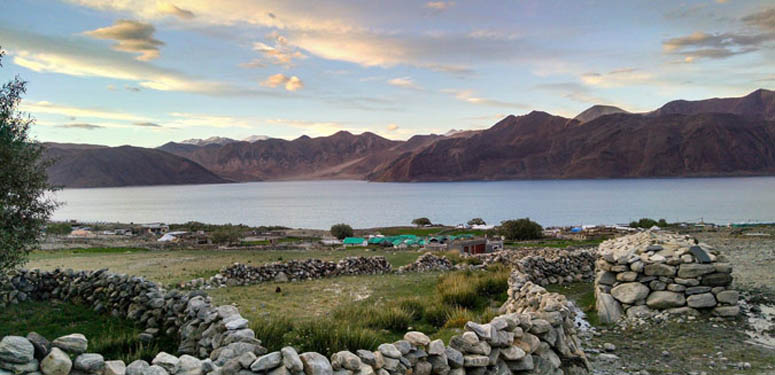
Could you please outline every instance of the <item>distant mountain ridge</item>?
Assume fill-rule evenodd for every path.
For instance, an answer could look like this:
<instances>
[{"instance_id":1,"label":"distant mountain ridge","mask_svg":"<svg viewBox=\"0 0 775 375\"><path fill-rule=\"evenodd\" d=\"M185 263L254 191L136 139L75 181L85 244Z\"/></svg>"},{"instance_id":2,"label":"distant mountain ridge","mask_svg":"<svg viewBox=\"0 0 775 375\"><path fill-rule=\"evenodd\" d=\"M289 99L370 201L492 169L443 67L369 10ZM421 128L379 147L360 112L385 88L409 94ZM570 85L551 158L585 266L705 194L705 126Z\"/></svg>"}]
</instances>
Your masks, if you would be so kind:
<instances>
[{"instance_id":1,"label":"distant mountain ridge","mask_svg":"<svg viewBox=\"0 0 775 375\"><path fill-rule=\"evenodd\" d=\"M305 136L290 140L257 137L249 142L215 137L199 142L178 143L170 142L154 150L126 146L120 147L73 145L50 147L49 154L60 156L61 161L52 170L52 179L68 186L113 186L170 183L213 183L227 181L350 179L377 181L448 181L517 179L775 175L775 92L761 89L743 97L670 102L656 110L645 114L630 113L618 107L599 105L589 108L572 119L537 111L521 116L510 115L485 130L451 131L445 135L416 135L405 141L390 140L369 132L355 135L343 130L330 136L313 138Z\"/></svg>"}]
</instances>

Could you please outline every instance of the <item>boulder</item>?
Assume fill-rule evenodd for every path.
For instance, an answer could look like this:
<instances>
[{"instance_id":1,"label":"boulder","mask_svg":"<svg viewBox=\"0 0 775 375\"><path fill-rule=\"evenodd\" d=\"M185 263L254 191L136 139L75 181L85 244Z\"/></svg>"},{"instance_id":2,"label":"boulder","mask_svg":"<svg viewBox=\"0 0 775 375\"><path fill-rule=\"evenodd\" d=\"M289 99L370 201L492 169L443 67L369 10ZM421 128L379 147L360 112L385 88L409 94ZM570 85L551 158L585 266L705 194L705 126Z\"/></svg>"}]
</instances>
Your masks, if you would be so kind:
<instances>
[{"instance_id":1,"label":"boulder","mask_svg":"<svg viewBox=\"0 0 775 375\"><path fill-rule=\"evenodd\" d=\"M706 264L690 263L680 265L677 275L680 278L688 279L689 278L695 278L707 274L715 272L715 267L711 264Z\"/></svg>"},{"instance_id":2,"label":"boulder","mask_svg":"<svg viewBox=\"0 0 775 375\"><path fill-rule=\"evenodd\" d=\"M154 358L151 363L152 365L156 365L161 367L165 369L168 373L173 374L177 372L179 364L179 359L176 357L165 352L159 352Z\"/></svg>"},{"instance_id":3,"label":"boulder","mask_svg":"<svg viewBox=\"0 0 775 375\"><path fill-rule=\"evenodd\" d=\"M328 359L324 356L318 353L314 352L306 352L299 355L300 358L303 364L305 375L333 375L333 369Z\"/></svg>"},{"instance_id":4,"label":"boulder","mask_svg":"<svg viewBox=\"0 0 775 375\"><path fill-rule=\"evenodd\" d=\"M284 366L294 373L298 372L303 371L303 365L299 356L295 349L289 346L281 348L281 353L283 357ZM371 352L365 351L364 352L371 354Z\"/></svg>"},{"instance_id":5,"label":"boulder","mask_svg":"<svg viewBox=\"0 0 775 375\"><path fill-rule=\"evenodd\" d=\"M740 311L740 307L736 305L734 306L718 306L713 309L713 314L718 316L725 317L732 317L738 315Z\"/></svg>"},{"instance_id":6,"label":"boulder","mask_svg":"<svg viewBox=\"0 0 775 375\"><path fill-rule=\"evenodd\" d=\"M630 283L623 283L615 287L611 291L611 295L619 301L626 304L633 304L637 301L644 299L649 295L649 288L646 286L638 282L632 282Z\"/></svg>"},{"instance_id":7,"label":"boulder","mask_svg":"<svg viewBox=\"0 0 775 375\"><path fill-rule=\"evenodd\" d=\"M689 307L696 308L703 308L712 307L716 305L716 299L712 293L703 293L701 294L691 295L686 298L686 302Z\"/></svg>"},{"instance_id":8,"label":"boulder","mask_svg":"<svg viewBox=\"0 0 775 375\"><path fill-rule=\"evenodd\" d=\"M392 358L396 358L396 359L401 357L401 352L397 349L395 345L387 343L378 346L378 351L384 355L385 357Z\"/></svg>"},{"instance_id":9,"label":"boulder","mask_svg":"<svg viewBox=\"0 0 775 375\"><path fill-rule=\"evenodd\" d=\"M421 332L415 331L409 331L404 336L404 340L408 341L411 344L417 346L424 347L430 344L430 340L428 336Z\"/></svg>"},{"instance_id":10,"label":"boulder","mask_svg":"<svg viewBox=\"0 0 775 375\"><path fill-rule=\"evenodd\" d=\"M125 372L126 375L143 375L144 371L150 366L146 361L142 360L135 360L128 365Z\"/></svg>"},{"instance_id":11,"label":"boulder","mask_svg":"<svg viewBox=\"0 0 775 375\"><path fill-rule=\"evenodd\" d=\"M660 263L655 263L653 264L649 264L644 267L644 271L645 275L650 276L666 276L670 277L675 275L676 271L675 267L666 264Z\"/></svg>"},{"instance_id":12,"label":"boulder","mask_svg":"<svg viewBox=\"0 0 775 375\"><path fill-rule=\"evenodd\" d=\"M359 357L351 352L347 351L340 351L332 355L331 362L333 369L338 370L342 368L353 371L359 371L362 365L362 362Z\"/></svg>"},{"instance_id":13,"label":"boulder","mask_svg":"<svg viewBox=\"0 0 775 375\"><path fill-rule=\"evenodd\" d=\"M35 358L41 360L49 353L51 346L50 342L46 338L39 334L35 332L29 332L26 337L33 345L35 349Z\"/></svg>"},{"instance_id":14,"label":"boulder","mask_svg":"<svg viewBox=\"0 0 775 375\"><path fill-rule=\"evenodd\" d=\"M203 375L204 372L203 369L202 361L195 357L188 355L182 355L179 359L178 370L175 375Z\"/></svg>"},{"instance_id":15,"label":"boulder","mask_svg":"<svg viewBox=\"0 0 775 375\"><path fill-rule=\"evenodd\" d=\"M69 356L58 348L54 347L43 359L40 363L41 372L46 375L68 375L73 365Z\"/></svg>"},{"instance_id":16,"label":"boulder","mask_svg":"<svg viewBox=\"0 0 775 375\"><path fill-rule=\"evenodd\" d=\"M254 363L250 366L250 370L254 372L268 371L277 367L283 362L283 357L280 351L267 354L257 358Z\"/></svg>"},{"instance_id":17,"label":"boulder","mask_svg":"<svg viewBox=\"0 0 775 375\"><path fill-rule=\"evenodd\" d=\"M716 294L716 298L718 302L729 305L736 305L739 298L739 292L732 290L725 290Z\"/></svg>"},{"instance_id":18,"label":"boulder","mask_svg":"<svg viewBox=\"0 0 775 375\"><path fill-rule=\"evenodd\" d=\"M655 291L650 294L647 299L646 303L649 307L657 309L664 309L683 306L686 302L683 294L673 292L665 291Z\"/></svg>"},{"instance_id":19,"label":"boulder","mask_svg":"<svg viewBox=\"0 0 775 375\"><path fill-rule=\"evenodd\" d=\"M622 309L620 304L614 298L611 294L605 293L599 293L596 302L596 308L600 321L607 324L617 322L622 316Z\"/></svg>"},{"instance_id":20,"label":"boulder","mask_svg":"<svg viewBox=\"0 0 775 375\"><path fill-rule=\"evenodd\" d=\"M88 347L88 341L85 336L81 334L76 333L57 338L52 342L52 346L57 347L70 354L78 354L85 353Z\"/></svg>"},{"instance_id":21,"label":"boulder","mask_svg":"<svg viewBox=\"0 0 775 375\"><path fill-rule=\"evenodd\" d=\"M717 272L715 273L707 274L702 276L701 285L714 287L715 286L724 286L729 285L732 281L732 276L728 273Z\"/></svg>"},{"instance_id":22,"label":"boulder","mask_svg":"<svg viewBox=\"0 0 775 375\"><path fill-rule=\"evenodd\" d=\"M5 336L0 342L0 361L19 364L24 364L30 362L34 359L35 349L32 343L27 338L19 336Z\"/></svg>"},{"instance_id":23,"label":"boulder","mask_svg":"<svg viewBox=\"0 0 775 375\"><path fill-rule=\"evenodd\" d=\"M74 359L73 366L76 370L80 370L89 373L94 373L101 372L104 368L105 362L103 357L101 354L93 353L83 353Z\"/></svg>"},{"instance_id":24,"label":"boulder","mask_svg":"<svg viewBox=\"0 0 775 375\"><path fill-rule=\"evenodd\" d=\"M118 360L114 360L112 361L105 361L104 366L103 375L126 375L126 365L124 361Z\"/></svg>"},{"instance_id":25,"label":"boulder","mask_svg":"<svg viewBox=\"0 0 775 375\"><path fill-rule=\"evenodd\" d=\"M152 365L142 370L142 375L170 375L163 367L156 365Z\"/></svg>"}]
</instances>

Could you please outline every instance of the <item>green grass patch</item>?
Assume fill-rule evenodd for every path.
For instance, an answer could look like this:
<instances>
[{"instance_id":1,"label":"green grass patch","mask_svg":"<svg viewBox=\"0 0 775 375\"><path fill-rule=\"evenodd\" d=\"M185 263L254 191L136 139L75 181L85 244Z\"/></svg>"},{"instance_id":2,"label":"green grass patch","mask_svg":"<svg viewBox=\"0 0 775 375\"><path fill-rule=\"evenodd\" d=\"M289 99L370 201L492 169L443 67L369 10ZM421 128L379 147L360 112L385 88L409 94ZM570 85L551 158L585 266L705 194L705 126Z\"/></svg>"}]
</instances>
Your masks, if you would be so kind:
<instances>
[{"instance_id":1,"label":"green grass patch","mask_svg":"<svg viewBox=\"0 0 775 375\"><path fill-rule=\"evenodd\" d=\"M25 336L33 330L50 340L73 333L83 333L89 341L88 346L88 351L103 354L106 359L114 360L118 359L123 360L127 363L137 359L143 359L149 362L160 351L175 353L177 346L172 338L160 337L156 342L149 344L144 344L136 338L143 330L135 326L131 321L95 312L87 307L66 303L28 301L17 305L11 305L3 309L0 319L0 337L10 335Z\"/></svg>"},{"instance_id":2,"label":"green grass patch","mask_svg":"<svg viewBox=\"0 0 775 375\"><path fill-rule=\"evenodd\" d=\"M594 291L594 284L590 282L574 282L576 283L564 284L554 284L546 287L547 291L558 293L563 295L574 302L586 315L587 319L593 326L597 326L601 325L596 310L596 301Z\"/></svg>"}]
</instances>

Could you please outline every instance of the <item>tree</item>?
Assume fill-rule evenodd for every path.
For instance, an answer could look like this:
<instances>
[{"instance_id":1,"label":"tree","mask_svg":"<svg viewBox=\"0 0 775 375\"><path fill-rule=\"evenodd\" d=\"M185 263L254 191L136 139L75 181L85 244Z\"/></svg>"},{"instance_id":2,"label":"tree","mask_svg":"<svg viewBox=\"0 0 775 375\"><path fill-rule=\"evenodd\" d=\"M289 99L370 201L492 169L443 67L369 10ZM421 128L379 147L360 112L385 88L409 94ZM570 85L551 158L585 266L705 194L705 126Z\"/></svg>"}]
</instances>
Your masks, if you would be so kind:
<instances>
[{"instance_id":1,"label":"tree","mask_svg":"<svg viewBox=\"0 0 775 375\"><path fill-rule=\"evenodd\" d=\"M660 219L660 223L650 218L641 218L640 220L631 222L629 227L636 228L646 228L646 229L650 228L654 226L658 226L662 227L661 223L664 223L664 227L668 225L664 219Z\"/></svg>"},{"instance_id":2,"label":"tree","mask_svg":"<svg viewBox=\"0 0 775 375\"><path fill-rule=\"evenodd\" d=\"M51 235L55 235L59 236L64 235L69 235L72 231L72 227L69 223L63 222L57 223L49 223L46 228L46 234Z\"/></svg>"},{"instance_id":3,"label":"tree","mask_svg":"<svg viewBox=\"0 0 775 375\"><path fill-rule=\"evenodd\" d=\"M211 237L213 243L218 244L230 244L238 242L242 236L242 231L241 226L236 226L228 224L212 232Z\"/></svg>"},{"instance_id":4,"label":"tree","mask_svg":"<svg viewBox=\"0 0 775 375\"><path fill-rule=\"evenodd\" d=\"M470 220L467 223L468 226L481 225L486 225L486 222L481 218L474 218Z\"/></svg>"},{"instance_id":5,"label":"tree","mask_svg":"<svg viewBox=\"0 0 775 375\"><path fill-rule=\"evenodd\" d=\"M499 227L499 231L506 239L511 241L532 240L541 238L543 229L542 226L537 223L532 221L528 218L522 218L522 219L503 221Z\"/></svg>"},{"instance_id":6,"label":"tree","mask_svg":"<svg viewBox=\"0 0 775 375\"><path fill-rule=\"evenodd\" d=\"M30 138L29 129L34 122L32 118L18 110L22 95L26 92L26 82L17 77L0 87L0 274L25 263L30 250L37 244L41 234L57 204L47 193L56 189L47 182L46 169L51 163L43 158L43 145ZM2 67L2 58L5 52L0 49L0 67Z\"/></svg>"},{"instance_id":7,"label":"tree","mask_svg":"<svg viewBox=\"0 0 775 375\"><path fill-rule=\"evenodd\" d=\"M340 223L332 226L330 230L331 234L338 239L341 240L347 237L353 237L353 231L352 227L344 223Z\"/></svg>"},{"instance_id":8,"label":"tree","mask_svg":"<svg viewBox=\"0 0 775 375\"><path fill-rule=\"evenodd\" d=\"M420 217L422 218L418 218L414 219L411 223L414 225L419 226L425 226L430 225L432 224L430 220L426 217Z\"/></svg>"}]
</instances>

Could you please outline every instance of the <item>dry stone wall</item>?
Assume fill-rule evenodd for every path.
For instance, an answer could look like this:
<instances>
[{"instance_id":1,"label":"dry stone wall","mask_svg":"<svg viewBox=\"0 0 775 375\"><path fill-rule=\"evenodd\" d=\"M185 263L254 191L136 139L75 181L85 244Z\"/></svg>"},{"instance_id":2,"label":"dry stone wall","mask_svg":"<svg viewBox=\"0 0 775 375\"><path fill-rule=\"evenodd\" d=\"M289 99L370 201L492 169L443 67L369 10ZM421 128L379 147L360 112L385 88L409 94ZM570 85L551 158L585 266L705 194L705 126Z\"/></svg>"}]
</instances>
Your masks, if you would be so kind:
<instances>
[{"instance_id":1,"label":"dry stone wall","mask_svg":"<svg viewBox=\"0 0 775 375\"><path fill-rule=\"evenodd\" d=\"M646 231L640 233L609 240L600 244L596 266L595 289L598 315L602 322L613 323L624 317L646 317L658 311L695 314L701 311L709 311L718 316L727 317L737 315L741 309L737 306L738 292L730 288L732 267L715 249L704 243L698 243L692 237L656 231Z\"/></svg>"},{"instance_id":2,"label":"dry stone wall","mask_svg":"<svg viewBox=\"0 0 775 375\"><path fill-rule=\"evenodd\" d=\"M400 267L398 271L399 273L410 272L421 272L444 271L449 271L455 269L455 267L451 261L444 256L439 257L429 252L421 255L418 259L411 263Z\"/></svg>"}]
</instances>

